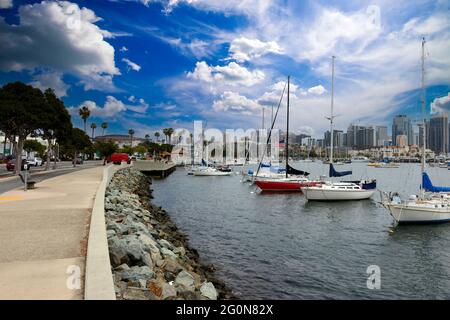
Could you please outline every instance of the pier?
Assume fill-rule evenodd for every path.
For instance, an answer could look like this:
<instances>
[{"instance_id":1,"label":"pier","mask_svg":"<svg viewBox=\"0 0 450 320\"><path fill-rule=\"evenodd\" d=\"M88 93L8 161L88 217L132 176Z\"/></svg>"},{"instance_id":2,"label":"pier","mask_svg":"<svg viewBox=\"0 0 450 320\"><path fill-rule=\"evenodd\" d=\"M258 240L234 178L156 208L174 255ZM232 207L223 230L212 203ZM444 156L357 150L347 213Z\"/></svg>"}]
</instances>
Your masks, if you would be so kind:
<instances>
[{"instance_id":1,"label":"pier","mask_svg":"<svg viewBox=\"0 0 450 320\"><path fill-rule=\"evenodd\" d=\"M138 170L147 175L154 177L164 178L176 170L176 163L169 161L164 161L142 160L137 160L133 162L133 166Z\"/></svg>"}]
</instances>

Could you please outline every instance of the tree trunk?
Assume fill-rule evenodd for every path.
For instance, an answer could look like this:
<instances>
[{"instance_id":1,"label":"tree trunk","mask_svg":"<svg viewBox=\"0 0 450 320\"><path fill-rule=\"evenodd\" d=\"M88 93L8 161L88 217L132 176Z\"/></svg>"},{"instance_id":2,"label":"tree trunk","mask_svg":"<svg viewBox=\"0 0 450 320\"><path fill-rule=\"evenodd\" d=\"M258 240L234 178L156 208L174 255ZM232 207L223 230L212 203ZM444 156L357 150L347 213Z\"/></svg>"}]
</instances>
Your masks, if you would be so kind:
<instances>
[{"instance_id":1,"label":"tree trunk","mask_svg":"<svg viewBox=\"0 0 450 320\"><path fill-rule=\"evenodd\" d=\"M14 172L14 174L19 174L21 170L22 160L22 154L24 143L24 142L26 138L19 137L18 144L17 142L16 157L16 162Z\"/></svg>"},{"instance_id":2,"label":"tree trunk","mask_svg":"<svg viewBox=\"0 0 450 320\"><path fill-rule=\"evenodd\" d=\"M76 160L77 156L76 158L77 153L75 150L73 160L73 167L76 167Z\"/></svg>"},{"instance_id":3,"label":"tree trunk","mask_svg":"<svg viewBox=\"0 0 450 320\"><path fill-rule=\"evenodd\" d=\"M51 153L50 154L52 144L51 143L51 139L46 140L48 141L47 154L47 159L46 164L45 171L49 171L50 169L50 157L51 159L50 155Z\"/></svg>"},{"instance_id":4,"label":"tree trunk","mask_svg":"<svg viewBox=\"0 0 450 320\"><path fill-rule=\"evenodd\" d=\"M53 145L54 162L53 166L53 170L55 170L57 167L57 161L56 146L56 142L55 145ZM59 147L58 145L58 149L59 151Z\"/></svg>"}]
</instances>

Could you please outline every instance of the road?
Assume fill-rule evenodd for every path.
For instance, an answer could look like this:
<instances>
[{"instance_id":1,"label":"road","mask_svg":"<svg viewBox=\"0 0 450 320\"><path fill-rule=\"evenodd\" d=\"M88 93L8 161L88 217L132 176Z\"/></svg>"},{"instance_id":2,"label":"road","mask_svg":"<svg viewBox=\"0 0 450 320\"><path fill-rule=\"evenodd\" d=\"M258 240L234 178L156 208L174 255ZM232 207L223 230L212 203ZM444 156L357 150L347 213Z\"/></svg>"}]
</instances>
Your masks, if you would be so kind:
<instances>
[{"instance_id":1,"label":"road","mask_svg":"<svg viewBox=\"0 0 450 320\"><path fill-rule=\"evenodd\" d=\"M72 172L103 165L103 161L85 161L83 165L78 165L74 168L71 162L59 162L57 165L57 170L51 170L47 172L44 172L45 166L32 169L30 173L32 180L38 182L51 178ZM20 178L16 176L14 177L12 173L3 174L6 170L3 166L0 169L0 194L13 189L23 186L23 184Z\"/></svg>"}]
</instances>

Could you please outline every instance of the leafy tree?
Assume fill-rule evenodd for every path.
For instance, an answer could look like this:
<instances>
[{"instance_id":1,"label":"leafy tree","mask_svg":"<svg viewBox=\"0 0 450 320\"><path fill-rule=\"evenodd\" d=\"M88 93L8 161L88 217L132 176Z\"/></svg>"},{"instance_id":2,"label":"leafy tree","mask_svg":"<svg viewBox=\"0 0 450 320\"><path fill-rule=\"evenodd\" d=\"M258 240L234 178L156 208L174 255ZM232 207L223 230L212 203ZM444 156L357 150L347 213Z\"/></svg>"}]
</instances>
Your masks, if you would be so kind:
<instances>
[{"instance_id":1,"label":"leafy tree","mask_svg":"<svg viewBox=\"0 0 450 320\"><path fill-rule=\"evenodd\" d=\"M134 152L139 154L142 155L146 153L147 152L147 148L143 145L141 144L135 147L134 148Z\"/></svg>"},{"instance_id":2,"label":"leafy tree","mask_svg":"<svg viewBox=\"0 0 450 320\"><path fill-rule=\"evenodd\" d=\"M79 114L82 119L84 123L84 128L85 134L87 131L86 124L91 112L87 106L84 106L79 109Z\"/></svg>"},{"instance_id":3,"label":"leafy tree","mask_svg":"<svg viewBox=\"0 0 450 320\"><path fill-rule=\"evenodd\" d=\"M97 141L94 146L96 150L100 152L100 156L103 157L104 161L104 165L106 162L106 158L110 156L118 150L118 146L114 141L110 140L106 142Z\"/></svg>"},{"instance_id":4,"label":"leafy tree","mask_svg":"<svg viewBox=\"0 0 450 320\"><path fill-rule=\"evenodd\" d=\"M45 109L45 116L41 125L41 130L40 130L42 138L47 140L48 144L46 166L45 170L49 170L50 166L50 153L54 153L54 169L56 169L56 160L55 144L61 140L64 136L72 127L71 118L62 101L57 97L52 89L47 89L44 94L47 103ZM40 111L44 113L44 109Z\"/></svg>"},{"instance_id":5,"label":"leafy tree","mask_svg":"<svg viewBox=\"0 0 450 320\"><path fill-rule=\"evenodd\" d=\"M7 84L0 89L0 130L6 133L9 139L13 144L16 153L15 174L19 172L21 167L23 146L27 136L39 129L47 114L41 110L46 107L46 102L43 93L38 89L32 87L21 82L16 82Z\"/></svg>"},{"instance_id":6,"label":"leafy tree","mask_svg":"<svg viewBox=\"0 0 450 320\"><path fill-rule=\"evenodd\" d=\"M102 131L102 136L104 136L104 133L107 128L108 128L108 124L107 122L103 122L101 125Z\"/></svg>"},{"instance_id":7,"label":"leafy tree","mask_svg":"<svg viewBox=\"0 0 450 320\"><path fill-rule=\"evenodd\" d=\"M62 145L64 150L67 154L71 154L73 159L73 166L76 167L76 162L77 154L84 151L92 146L91 140L88 136L83 130L76 128L71 128L65 137L64 141L62 141Z\"/></svg>"},{"instance_id":8,"label":"leafy tree","mask_svg":"<svg viewBox=\"0 0 450 320\"><path fill-rule=\"evenodd\" d=\"M36 140L26 140L24 143L24 150L28 152L28 153L33 152L33 151L38 153L40 157L43 157L46 147L38 141Z\"/></svg>"},{"instance_id":9,"label":"leafy tree","mask_svg":"<svg viewBox=\"0 0 450 320\"><path fill-rule=\"evenodd\" d=\"M128 153L126 154L132 155L134 152L134 148L128 145L124 145L123 147L119 149L119 152L124 153Z\"/></svg>"}]
</instances>

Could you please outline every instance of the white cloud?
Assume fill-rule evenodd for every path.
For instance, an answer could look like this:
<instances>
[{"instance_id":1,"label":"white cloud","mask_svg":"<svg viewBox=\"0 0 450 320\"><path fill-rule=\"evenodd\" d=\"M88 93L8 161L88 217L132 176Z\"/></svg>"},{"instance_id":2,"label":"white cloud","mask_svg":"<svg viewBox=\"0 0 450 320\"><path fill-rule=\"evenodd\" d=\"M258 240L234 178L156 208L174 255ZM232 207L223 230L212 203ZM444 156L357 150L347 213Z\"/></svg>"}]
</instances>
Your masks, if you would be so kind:
<instances>
[{"instance_id":1,"label":"white cloud","mask_svg":"<svg viewBox=\"0 0 450 320\"><path fill-rule=\"evenodd\" d=\"M442 113L450 113L450 91L447 96L436 98L434 100L431 104L431 112L432 114L444 112Z\"/></svg>"},{"instance_id":2,"label":"white cloud","mask_svg":"<svg viewBox=\"0 0 450 320\"><path fill-rule=\"evenodd\" d=\"M128 48L124 46L123 46L118 50L122 52L127 52L128 50Z\"/></svg>"},{"instance_id":3,"label":"white cloud","mask_svg":"<svg viewBox=\"0 0 450 320\"><path fill-rule=\"evenodd\" d=\"M133 70L134 71L139 72L141 70L141 66L137 64L126 58L123 58L122 61L126 63L129 69Z\"/></svg>"},{"instance_id":4,"label":"white cloud","mask_svg":"<svg viewBox=\"0 0 450 320\"><path fill-rule=\"evenodd\" d=\"M88 107L91 112L91 115L95 117L111 118L116 116L120 113L129 110L136 113L141 114L146 112L149 106L143 99L139 99L139 104L133 105L126 104L116 98L112 96L107 96L104 105L102 106L97 105L96 102L89 100L83 102L77 107L69 108L69 111L73 114L78 114L78 110L83 106Z\"/></svg>"},{"instance_id":5,"label":"white cloud","mask_svg":"<svg viewBox=\"0 0 450 320\"><path fill-rule=\"evenodd\" d=\"M32 86L39 88L44 91L49 88L52 88L58 97L63 97L67 95L67 90L71 87L65 83L62 79L62 73L58 72L53 72L46 72L38 73L33 75L33 80L31 83Z\"/></svg>"},{"instance_id":6,"label":"white cloud","mask_svg":"<svg viewBox=\"0 0 450 320\"><path fill-rule=\"evenodd\" d=\"M213 110L217 112L227 112L243 114L251 114L260 107L257 102L239 94L235 92L226 91L220 96L220 100L215 100L213 104Z\"/></svg>"},{"instance_id":7,"label":"white cloud","mask_svg":"<svg viewBox=\"0 0 450 320\"><path fill-rule=\"evenodd\" d=\"M70 73L78 77L87 89L97 88L107 90L115 90L112 81L113 76L121 74L114 63L114 48L104 40L108 32L99 28L95 23L100 20L91 9L84 8L80 9L78 5L65 1L52 2L48 1L29 5L21 5L18 11L20 21L19 25L10 25L0 16L0 48L0 71L14 71L33 70L38 67L47 67L59 72Z\"/></svg>"},{"instance_id":8,"label":"white cloud","mask_svg":"<svg viewBox=\"0 0 450 320\"><path fill-rule=\"evenodd\" d=\"M8 9L13 7L13 1L11 0L0 0L0 9Z\"/></svg>"},{"instance_id":9,"label":"white cloud","mask_svg":"<svg viewBox=\"0 0 450 320\"><path fill-rule=\"evenodd\" d=\"M209 66L206 62L202 61L196 63L196 66L193 72L188 72L187 77L193 79L195 79L211 83L212 82L218 82L233 86L241 85L249 87L258 83L264 80L265 74L259 70L250 71L246 68L234 62L230 62L227 66Z\"/></svg>"},{"instance_id":10,"label":"white cloud","mask_svg":"<svg viewBox=\"0 0 450 320\"><path fill-rule=\"evenodd\" d=\"M307 90L307 92L313 94L317 95L321 95L326 92L326 90L322 85L319 85L312 87Z\"/></svg>"},{"instance_id":11,"label":"white cloud","mask_svg":"<svg viewBox=\"0 0 450 320\"><path fill-rule=\"evenodd\" d=\"M233 59L239 62L249 61L268 53L283 54L283 50L275 41L263 42L257 39L251 39L243 37L235 39L231 42L229 50L230 54L230 59Z\"/></svg>"}]
</instances>

